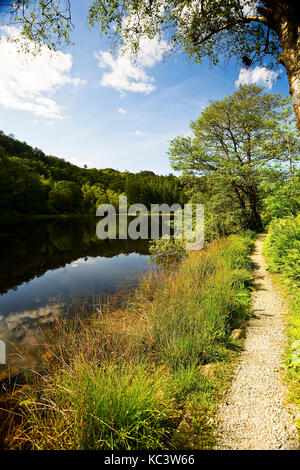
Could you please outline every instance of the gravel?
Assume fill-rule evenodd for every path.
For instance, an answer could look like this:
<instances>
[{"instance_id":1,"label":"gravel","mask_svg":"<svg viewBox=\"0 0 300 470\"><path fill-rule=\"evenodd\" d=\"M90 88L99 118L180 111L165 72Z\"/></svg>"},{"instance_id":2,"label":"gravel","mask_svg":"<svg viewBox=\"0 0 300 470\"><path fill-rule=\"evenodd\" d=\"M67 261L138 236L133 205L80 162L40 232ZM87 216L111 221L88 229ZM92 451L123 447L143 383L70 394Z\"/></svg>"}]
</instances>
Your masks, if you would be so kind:
<instances>
[{"instance_id":1,"label":"gravel","mask_svg":"<svg viewBox=\"0 0 300 470\"><path fill-rule=\"evenodd\" d=\"M249 324L243 350L240 356L231 388L219 408L216 426L217 449L240 449L245 450L274 449L299 449L295 419L299 418L297 409L287 401L287 390L282 381L283 365L282 359L285 339L284 326L281 316L284 306L281 296L273 288L270 276L266 270L266 264L262 254L263 236L257 240L252 259L256 265L255 280L257 289L253 296L253 310L256 317L252 318Z\"/></svg>"}]
</instances>

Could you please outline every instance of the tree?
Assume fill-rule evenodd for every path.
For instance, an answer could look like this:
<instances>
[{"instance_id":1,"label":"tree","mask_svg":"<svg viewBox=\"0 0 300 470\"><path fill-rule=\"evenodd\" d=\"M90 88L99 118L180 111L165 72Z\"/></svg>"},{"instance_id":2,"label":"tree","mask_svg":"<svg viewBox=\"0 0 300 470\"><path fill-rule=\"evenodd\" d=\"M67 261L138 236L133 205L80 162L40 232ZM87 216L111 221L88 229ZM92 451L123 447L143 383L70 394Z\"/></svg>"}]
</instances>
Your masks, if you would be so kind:
<instances>
[{"instance_id":1,"label":"tree","mask_svg":"<svg viewBox=\"0 0 300 470\"><path fill-rule=\"evenodd\" d=\"M229 58L236 55L246 66L256 63L272 66L278 61L286 68L290 89L299 130L300 130L300 35L299 31L300 5L298 0L169 0L162 2L158 0L93 0L89 7L89 22L91 26L100 25L101 33L112 34L115 39L137 51L140 39L146 36L152 38L165 33L172 45L182 47L194 61L199 62L204 56L208 56L213 64L217 63L220 55ZM34 41L39 44L45 43L51 47L70 42L70 32L73 28L72 21L70 0L17 0L10 11L16 23L23 25L23 37ZM272 59L271 64L268 58Z\"/></svg>"},{"instance_id":2,"label":"tree","mask_svg":"<svg viewBox=\"0 0 300 470\"><path fill-rule=\"evenodd\" d=\"M264 222L267 224L275 218L281 218L289 216L298 216L300 209L300 175L294 176L293 186L290 181L286 181L282 176L267 180L262 183L263 199L263 210Z\"/></svg>"},{"instance_id":3,"label":"tree","mask_svg":"<svg viewBox=\"0 0 300 470\"><path fill-rule=\"evenodd\" d=\"M269 158L272 156L275 160L279 162L280 169L282 173L288 172L291 191L291 198L293 198L294 177L297 169L297 165L300 159L300 144L299 135L296 128L290 103L290 97L281 101L279 107L278 112L280 113L279 118L273 129L273 136L270 142L265 142L264 147L265 151Z\"/></svg>"},{"instance_id":4,"label":"tree","mask_svg":"<svg viewBox=\"0 0 300 470\"><path fill-rule=\"evenodd\" d=\"M60 181L55 184L54 188L50 191L49 196L49 208L59 213L76 213L80 212L82 204L82 197L83 199L81 188L75 182L69 181Z\"/></svg>"},{"instance_id":5,"label":"tree","mask_svg":"<svg viewBox=\"0 0 300 470\"><path fill-rule=\"evenodd\" d=\"M212 102L203 112L199 119L191 123L193 137L177 137L171 142L170 151L170 157L173 168L187 173L210 176L219 187L219 198L225 190L230 187L234 201L239 206L246 226L252 229L262 229L262 223L260 214L261 202L259 186L264 174L271 162L276 162L278 156L264 152L266 143L274 143L280 153L280 144L274 141L274 129L282 116L277 110L281 99L280 95L268 94L260 87L253 85L242 86L233 94L222 100Z\"/></svg>"},{"instance_id":6,"label":"tree","mask_svg":"<svg viewBox=\"0 0 300 470\"><path fill-rule=\"evenodd\" d=\"M96 199L94 191L88 183L84 183L81 188L83 197L82 208L85 214L86 213L90 213L95 214L96 206Z\"/></svg>"},{"instance_id":7,"label":"tree","mask_svg":"<svg viewBox=\"0 0 300 470\"><path fill-rule=\"evenodd\" d=\"M200 204L204 204L205 210L204 227L205 225L205 241L209 242L220 237L228 235L243 227L245 220L243 217L243 212L232 188L230 184L224 184L224 178L218 178L216 174L213 174L200 177L195 177L187 176L184 178L191 186L189 193L189 203Z\"/></svg>"},{"instance_id":8,"label":"tree","mask_svg":"<svg viewBox=\"0 0 300 470\"><path fill-rule=\"evenodd\" d=\"M69 38L70 32L73 28L71 12L71 0L1 0L0 7L0 12L4 22L9 24L13 23L22 26L21 38L26 41L23 45L24 49L32 50L27 40L32 41L38 45L45 44L51 48L56 48L64 44L68 45L71 43Z\"/></svg>"},{"instance_id":9,"label":"tree","mask_svg":"<svg viewBox=\"0 0 300 470\"><path fill-rule=\"evenodd\" d=\"M119 195L127 195L129 204L141 202L148 204L165 202L171 204L175 202L183 203L185 199L185 190L178 178L172 175L166 176L160 176L148 171L135 174L127 172L123 173L110 169L101 170L81 168L57 157L46 155L41 151L6 135L0 129L0 208L8 212L37 213L41 214L48 213L49 209L56 212L95 213L96 207L104 203L113 203L117 208ZM28 189L25 200L31 201L25 207L15 203L14 197L24 189L24 182L27 177ZM18 174L18 184L14 183L13 173ZM48 193L49 195L49 204L47 205ZM12 186L8 185L12 179ZM40 191L39 196L35 191Z\"/></svg>"},{"instance_id":10,"label":"tree","mask_svg":"<svg viewBox=\"0 0 300 470\"><path fill-rule=\"evenodd\" d=\"M42 183L40 178L33 170L23 163L21 159L14 157L9 157L0 145L0 214L20 213L24 214L47 213L47 200L49 189L47 185Z\"/></svg>"}]
</instances>

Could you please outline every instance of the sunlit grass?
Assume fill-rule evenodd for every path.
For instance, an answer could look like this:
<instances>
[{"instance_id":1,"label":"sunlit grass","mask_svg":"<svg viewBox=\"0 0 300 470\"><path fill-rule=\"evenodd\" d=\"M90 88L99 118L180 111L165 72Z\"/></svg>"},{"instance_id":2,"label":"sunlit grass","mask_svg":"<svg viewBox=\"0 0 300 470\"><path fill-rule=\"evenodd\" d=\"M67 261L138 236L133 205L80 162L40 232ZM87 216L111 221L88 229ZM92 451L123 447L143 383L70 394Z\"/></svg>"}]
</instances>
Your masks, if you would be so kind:
<instances>
[{"instance_id":1,"label":"sunlit grass","mask_svg":"<svg viewBox=\"0 0 300 470\"><path fill-rule=\"evenodd\" d=\"M205 446L201 441L201 436L207 423L207 414L211 408L220 384L217 378L205 377L202 373L203 365L210 362L225 363L229 354L228 348L231 330L243 324L249 313L249 294L246 288L251 278L249 258L253 242L251 234L240 234L214 242L199 252L189 252L187 257L177 266L175 271L164 271L158 276L147 276L122 306L111 301L87 319L82 316L69 321L61 321L49 335L44 368L33 384L24 388L18 395L18 411L23 417L23 422L9 435L10 448L53 449L159 449L176 447L181 433L179 423L190 416L190 433L198 436L198 447Z\"/></svg>"}]
</instances>

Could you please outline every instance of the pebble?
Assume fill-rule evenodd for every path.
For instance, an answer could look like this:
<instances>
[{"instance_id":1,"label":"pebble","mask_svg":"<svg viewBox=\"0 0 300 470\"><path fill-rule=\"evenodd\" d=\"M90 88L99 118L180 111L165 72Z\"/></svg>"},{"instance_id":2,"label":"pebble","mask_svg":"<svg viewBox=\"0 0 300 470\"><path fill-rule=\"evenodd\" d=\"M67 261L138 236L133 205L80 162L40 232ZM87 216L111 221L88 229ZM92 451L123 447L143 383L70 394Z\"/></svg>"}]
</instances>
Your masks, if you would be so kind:
<instances>
[{"instance_id":1,"label":"pebble","mask_svg":"<svg viewBox=\"0 0 300 470\"><path fill-rule=\"evenodd\" d=\"M216 449L252 450L293 449L299 449L299 445L295 421L299 416L299 411L291 404L287 402L287 390L282 379L284 344L286 340L282 318L283 301L279 294L273 289L271 278L266 269L267 267L262 252L263 236L256 241L256 248L252 259L258 268L255 273L257 290L253 296L253 310L256 316L250 321L244 345L244 351L241 353L231 388L220 405L216 421Z\"/></svg>"}]
</instances>

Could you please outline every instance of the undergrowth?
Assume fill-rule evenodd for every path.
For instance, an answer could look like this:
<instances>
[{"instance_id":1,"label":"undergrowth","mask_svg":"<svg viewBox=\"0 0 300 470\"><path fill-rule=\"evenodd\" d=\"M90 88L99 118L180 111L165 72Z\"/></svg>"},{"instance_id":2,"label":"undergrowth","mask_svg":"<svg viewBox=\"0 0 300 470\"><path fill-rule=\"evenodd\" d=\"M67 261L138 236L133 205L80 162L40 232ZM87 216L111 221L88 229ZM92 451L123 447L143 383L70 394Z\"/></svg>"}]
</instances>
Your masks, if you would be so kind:
<instances>
[{"instance_id":1,"label":"undergrowth","mask_svg":"<svg viewBox=\"0 0 300 470\"><path fill-rule=\"evenodd\" d=\"M175 270L163 269L160 274L146 277L123 305L116 308L111 301L87 319L84 314L73 321L61 320L49 334L43 356L44 364L34 381L14 393L15 411L18 416L18 425L10 428L3 445L9 449L129 449L212 448L213 440L210 418L214 411L216 397L224 391L233 353L237 345L230 337L232 329L242 326L249 315L249 288L252 278L250 256L253 243L253 233L246 232L215 241L199 252L191 252L177 265ZM215 376L206 376L205 365L210 363L216 364Z\"/></svg>"},{"instance_id":2,"label":"undergrowth","mask_svg":"<svg viewBox=\"0 0 300 470\"><path fill-rule=\"evenodd\" d=\"M287 378L292 400L300 407L300 297L299 293L300 289L300 214L296 217L291 216L281 219L276 219L271 223L265 240L264 251L270 267L270 271L276 274L277 278L287 294L290 308L288 316L288 333L289 343L286 360L287 370ZM297 427L300 429L300 422Z\"/></svg>"}]
</instances>

